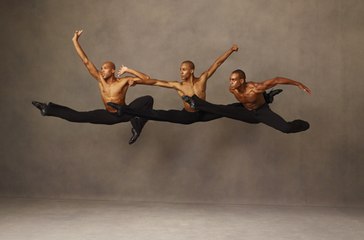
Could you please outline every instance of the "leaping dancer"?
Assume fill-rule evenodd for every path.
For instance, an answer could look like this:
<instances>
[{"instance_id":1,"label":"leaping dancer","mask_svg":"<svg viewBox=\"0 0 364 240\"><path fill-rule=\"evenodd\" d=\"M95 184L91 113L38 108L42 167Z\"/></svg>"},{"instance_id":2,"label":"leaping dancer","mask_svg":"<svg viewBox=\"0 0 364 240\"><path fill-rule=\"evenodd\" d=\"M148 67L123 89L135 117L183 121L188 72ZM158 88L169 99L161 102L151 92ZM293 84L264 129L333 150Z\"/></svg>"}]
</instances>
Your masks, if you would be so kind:
<instances>
[{"instance_id":1,"label":"leaping dancer","mask_svg":"<svg viewBox=\"0 0 364 240\"><path fill-rule=\"evenodd\" d=\"M112 61L107 61L103 63L100 70L97 69L94 64L90 61L81 47L78 40L83 31L78 29L74 34L72 40L77 53L93 78L97 80L103 102L106 109L102 109L80 112L64 106L53 103L48 104L35 101L31 103L40 110L43 116L51 116L61 118L73 122L83 123L102 124L110 125L130 121L132 125L132 136L129 141L129 145L133 143L138 139L143 127L146 123L148 119L141 118L126 114L117 114L115 109L107 105L107 102L111 102L120 105L126 106L125 100L127 91L129 87L128 81L135 81L141 78L144 79L150 79L147 75L138 71L122 66L122 71L133 75L136 77L115 77L115 65ZM144 96L136 99L128 105L131 109L135 109L143 111L153 108L153 98L149 96Z\"/></svg>"},{"instance_id":2,"label":"leaping dancer","mask_svg":"<svg viewBox=\"0 0 364 240\"><path fill-rule=\"evenodd\" d=\"M230 78L230 86L229 91L234 95L241 105L241 108L232 107L229 105L219 105L210 103L196 95L189 95L188 93L184 96L182 98L196 109L209 112L230 118L250 123L263 123L284 133L294 133L304 131L309 129L309 123L302 120L296 120L288 122L270 109L264 98L263 93L267 90L279 84L287 84L296 86L305 92L311 95L311 90L300 82L282 77L278 77L261 82L246 82L246 74L241 70L239 69L232 72Z\"/></svg>"}]
</instances>

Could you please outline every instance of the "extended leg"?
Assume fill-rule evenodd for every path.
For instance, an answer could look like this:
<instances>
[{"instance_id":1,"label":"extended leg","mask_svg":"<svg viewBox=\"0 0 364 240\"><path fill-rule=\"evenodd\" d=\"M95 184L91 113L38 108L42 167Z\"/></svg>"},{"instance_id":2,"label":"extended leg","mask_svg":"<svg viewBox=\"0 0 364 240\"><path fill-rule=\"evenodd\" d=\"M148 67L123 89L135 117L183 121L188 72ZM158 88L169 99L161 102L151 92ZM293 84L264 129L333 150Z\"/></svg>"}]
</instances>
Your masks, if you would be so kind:
<instances>
[{"instance_id":1,"label":"extended leg","mask_svg":"<svg viewBox=\"0 0 364 240\"><path fill-rule=\"evenodd\" d=\"M263 123L282 132L287 133L294 133L304 131L308 129L309 127L309 123L305 121L301 120L295 120L291 122L289 122L285 121L282 117L275 113L270 109L268 105L265 105L259 109L255 111L255 115L258 120Z\"/></svg>"},{"instance_id":2,"label":"extended leg","mask_svg":"<svg viewBox=\"0 0 364 240\"><path fill-rule=\"evenodd\" d=\"M191 98L196 108L197 109L206 112L208 112L219 115L222 117L226 117L245 122L250 123L257 123L259 122L255 119L253 114L242 106L240 103L236 103L227 105L223 105L213 104L208 102L201 99L195 95L191 97Z\"/></svg>"},{"instance_id":3,"label":"extended leg","mask_svg":"<svg viewBox=\"0 0 364 240\"><path fill-rule=\"evenodd\" d=\"M181 124L191 124L200 120L200 113L198 112L188 112L184 110L159 110L149 109L142 111L135 109L133 109L127 106L123 106L112 103L108 103L109 106L113 107L118 110L118 114L122 115L123 114L128 114L148 119L150 120L159 121L169 122Z\"/></svg>"},{"instance_id":4,"label":"extended leg","mask_svg":"<svg viewBox=\"0 0 364 240\"><path fill-rule=\"evenodd\" d=\"M47 116L51 116L61 118L71 122L83 123L102 124L110 125L122 122L130 121L131 116L123 115L125 116L118 116L115 114L110 113L105 110L100 109L91 111L80 112L64 106L52 103L47 104L42 104L42 108L44 108L44 111L41 110L42 115ZM33 103L37 108L37 106Z\"/></svg>"}]
</instances>

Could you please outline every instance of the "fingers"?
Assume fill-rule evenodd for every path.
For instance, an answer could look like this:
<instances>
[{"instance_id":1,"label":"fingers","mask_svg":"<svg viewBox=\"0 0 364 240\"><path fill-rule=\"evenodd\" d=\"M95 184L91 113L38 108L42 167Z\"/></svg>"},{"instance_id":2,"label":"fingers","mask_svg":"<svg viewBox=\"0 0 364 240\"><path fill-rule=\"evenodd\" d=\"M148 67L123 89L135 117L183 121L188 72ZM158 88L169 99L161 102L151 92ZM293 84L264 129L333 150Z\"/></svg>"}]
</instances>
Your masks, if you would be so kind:
<instances>
[{"instance_id":1,"label":"fingers","mask_svg":"<svg viewBox=\"0 0 364 240\"><path fill-rule=\"evenodd\" d=\"M80 30L75 30L75 35L80 36L82 34L83 30L82 29Z\"/></svg>"},{"instance_id":2,"label":"fingers","mask_svg":"<svg viewBox=\"0 0 364 240\"><path fill-rule=\"evenodd\" d=\"M304 86L303 91L309 94L311 94L311 90L309 88L305 87Z\"/></svg>"},{"instance_id":3,"label":"fingers","mask_svg":"<svg viewBox=\"0 0 364 240\"><path fill-rule=\"evenodd\" d=\"M121 75L125 73L125 71L126 73L128 68L124 65L121 65L121 66L118 71L118 75Z\"/></svg>"}]
</instances>

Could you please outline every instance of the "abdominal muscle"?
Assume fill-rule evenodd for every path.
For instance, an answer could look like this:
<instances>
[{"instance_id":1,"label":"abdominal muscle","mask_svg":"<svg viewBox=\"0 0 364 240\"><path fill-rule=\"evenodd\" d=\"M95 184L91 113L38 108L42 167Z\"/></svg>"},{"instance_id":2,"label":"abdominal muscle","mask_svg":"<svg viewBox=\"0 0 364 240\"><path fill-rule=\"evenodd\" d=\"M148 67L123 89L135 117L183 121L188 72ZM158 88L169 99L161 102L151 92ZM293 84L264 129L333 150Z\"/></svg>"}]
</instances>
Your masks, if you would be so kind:
<instances>
[{"instance_id":1,"label":"abdominal muscle","mask_svg":"<svg viewBox=\"0 0 364 240\"><path fill-rule=\"evenodd\" d=\"M234 94L237 99L246 109L251 110L255 110L259 108L263 105L264 105L265 101L263 94L259 93L260 94L254 94L246 96L247 95L242 95Z\"/></svg>"},{"instance_id":2,"label":"abdominal muscle","mask_svg":"<svg viewBox=\"0 0 364 240\"><path fill-rule=\"evenodd\" d=\"M100 89L101 97L107 111L112 112L117 112L117 110L107 105L108 102L117 103L115 104L122 105L126 105L125 100L125 98L127 87L122 88L121 90L117 91L116 92L112 85L109 87L100 87Z\"/></svg>"},{"instance_id":3,"label":"abdominal muscle","mask_svg":"<svg viewBox=\"0 0 364 240\"><path fill-rule=\"evenodd\" d=\"M117 103L115 104L122 105L126 105L125 101L125 97L121 98L117 97L119 98L108 97L102 96L102 100L105 106L106 110L113 113L117 112L117 110L107 105L108 102Z\"/></svg>"}]
</instances>

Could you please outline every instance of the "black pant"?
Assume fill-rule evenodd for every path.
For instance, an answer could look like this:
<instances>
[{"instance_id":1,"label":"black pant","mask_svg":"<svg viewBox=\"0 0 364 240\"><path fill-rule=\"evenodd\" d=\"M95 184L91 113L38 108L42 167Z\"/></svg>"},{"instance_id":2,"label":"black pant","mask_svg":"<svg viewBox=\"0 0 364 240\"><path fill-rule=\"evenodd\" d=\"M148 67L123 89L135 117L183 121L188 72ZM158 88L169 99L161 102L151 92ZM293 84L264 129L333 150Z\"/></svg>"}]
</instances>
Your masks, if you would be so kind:
<instances>
[{"instance_id":1,"label":"black pant","mask_svg":"<svg viewBox=\"0 0 364 240\"><path fill-rule=\"evenodd\" d=\"M269 108L268 104L265 104L259 108L255 110L250 110L246 109L243 105L239 103L241 107L234 106L228 105L219 105L210 103L205 101L194 95L192 98L195 103L196 109L217 114L221 116L230 118L250 123L263 123L282 132L287 133L293 133L307 130L309 127L309 123L305 121L301 120L295 120L291 122L285 121L282 117L275 113Z\"/></svg>"},{"instance_id":2,"label":"black pant","mask_svg":"<svg viewBox=\"0 0 364 240\"><path fill-rule=\"evenodd\" d=\"M111 125L123 122L131 121L131 123L137 131L142 129L145 124L148 120L146 119L141 119L138 121L136 121L135 116L131 115L124 114L120 116L116 113L111 113L106 110L102 109L80 112L67 107L52 103L49 103L47 109L47 116L52 116L61 118L71 122L83 123L102 124ZM144 111L153 107L153 98L150 96L144 96L136 99L129 104L129 108Z\"/></svg>"},{"instance_id":3,"label":"black pant","mask_svg":"<svg viewBox=\"0 0 364 240\"><path fill-rule=\"evenodd\" d=\"M197 122L205 122L217 119L224 116L210 112L205 111L189 112L184 109L180 110L160 110L148 109L144 110L132 108L127 106L122 106L122 112L128 114L135 115L150 120L170 122L174 123L183 124L191 124ZM236 107L241 108L242 105L239 103L232 104L227 105L232 108Z\"/></svg>"}]
</instances>

